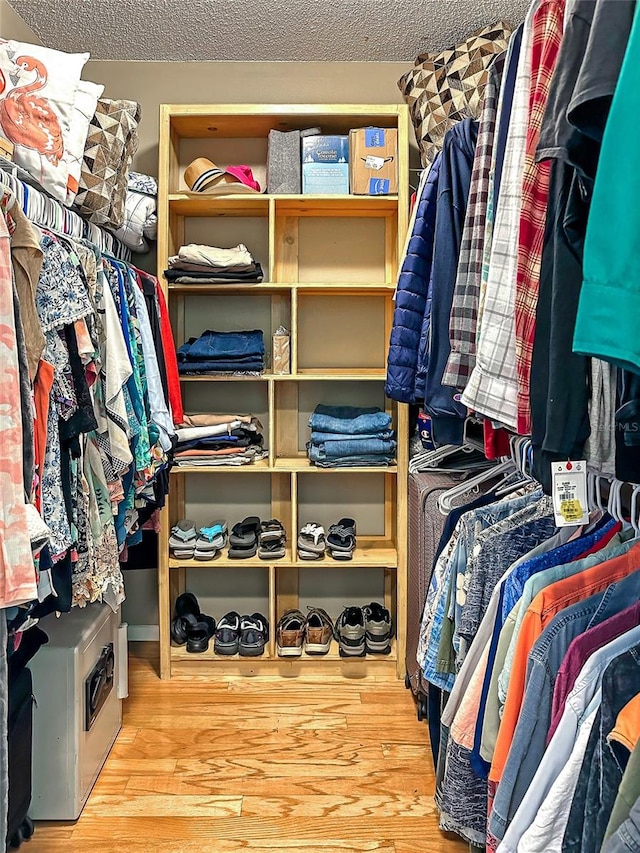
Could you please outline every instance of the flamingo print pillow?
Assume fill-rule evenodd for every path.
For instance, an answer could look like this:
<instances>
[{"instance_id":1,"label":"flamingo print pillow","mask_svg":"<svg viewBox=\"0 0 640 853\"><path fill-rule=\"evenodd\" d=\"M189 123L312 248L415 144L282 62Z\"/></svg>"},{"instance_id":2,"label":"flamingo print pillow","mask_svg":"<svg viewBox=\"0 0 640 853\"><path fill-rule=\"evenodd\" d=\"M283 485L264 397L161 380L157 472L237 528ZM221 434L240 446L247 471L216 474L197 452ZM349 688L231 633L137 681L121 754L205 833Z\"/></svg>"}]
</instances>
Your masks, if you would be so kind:
<instances>
[{"instance_id":1,"label":"flamingo print pillow","mask_svg":"<svg viewBox=\"0 0 640 853\"><path fill-rule=\"evenodd\" d=\"M78 87L83 68L89 57L89 53L69 54L47 48L10 40L0 42L0 128L3 135L15 145L14 160L40 182L45 189L64 204L66 198L69 173L69 150L73 145L71 130Z\"/></svg>"}]
</instances>

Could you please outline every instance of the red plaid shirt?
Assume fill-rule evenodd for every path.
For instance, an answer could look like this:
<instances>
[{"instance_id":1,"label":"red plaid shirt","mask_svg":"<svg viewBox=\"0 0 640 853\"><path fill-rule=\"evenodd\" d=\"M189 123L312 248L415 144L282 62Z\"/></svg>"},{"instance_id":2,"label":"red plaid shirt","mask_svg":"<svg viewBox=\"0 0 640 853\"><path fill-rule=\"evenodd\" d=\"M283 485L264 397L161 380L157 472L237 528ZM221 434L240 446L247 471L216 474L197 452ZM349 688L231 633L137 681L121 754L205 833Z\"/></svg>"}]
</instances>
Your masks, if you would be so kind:
<instances>
[{"instance_id":1,"label":"red plaid shirt","mask_svg":"<svg viewBox=\"0 0 640 853\"><path fill-rule=\"evenodd\" d=\"M530 397L530 377L542 254L549 189L550 165L549 161L536 163L535 156L552 79L563 35L564 0L543 0L533 19L531 83L529 105L529 120L522 188L522 205L520 218L515 309L516 363L518 380L517 423L519 434L529 434L531 430Z\"/></svg>"}]
</instances>

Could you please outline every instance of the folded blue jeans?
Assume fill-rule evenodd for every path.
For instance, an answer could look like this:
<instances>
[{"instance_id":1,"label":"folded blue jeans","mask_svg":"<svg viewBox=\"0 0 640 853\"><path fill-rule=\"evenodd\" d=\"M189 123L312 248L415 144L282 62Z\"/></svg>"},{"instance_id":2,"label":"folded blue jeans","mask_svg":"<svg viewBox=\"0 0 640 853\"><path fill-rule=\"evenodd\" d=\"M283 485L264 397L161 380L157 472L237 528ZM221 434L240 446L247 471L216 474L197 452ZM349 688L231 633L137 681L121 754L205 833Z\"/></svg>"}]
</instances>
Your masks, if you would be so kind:
<instances>
[{"instance_id":1,"label":"folded blue jeans","mask_svg":"<svg viewBox=\"0 0 640 853\"><path fill-rule=\"evenodd\" d=\"M319 431L315 430L311 432L311 443L318 444L322 442L335 441L343 441L349 438L352 438L360 440L365 439L377 439L386 440L395 438L395 434L394 430L387 429L372 433L354 435L343 433L332 433Z\"/></svg>"},{"instance_id":2,"label":"folded blue jeans","mask_svg":"<svg viewBox=\"0 0 640 853\"><path fill-rule=\"evenodd\" d=\"M263 356L265 351L263 332L258 330L231 332L220 332L207 330L196 339L191 339L177 351L188 360L204 361L211 358L220 359L225 358L230 359L238 357L255 356Z\"/></svg>"},{"instance_id":3,"label":"folded blue jeans","mask_svg":"<svg viewBox=\"0 0 640 853\"><path fill-rule=\"evenodd\" d=\"M364 408L345 406L329 406L321 404L316 407L309 420L309 425L312 430L330 433L337 433L349 435L369 434L390 429L392 423L391 416L377 407Z\"/></svg>"},{"instance_id":4,"label":"folded blue jeans","mask_svg":"<svg viewBox=\"0 0 640 853\"><path fill-rule=\"evenodd\" d=\"M263 372L265 368L264 361L257 359L249 362L236 362L232 360L226 361L199 361L179 362L178 367L180 374L199 373L234 372Z\"/></svg>"},{"instance_id":5,"label":"folded blue jeans","mask_svg":"<svg viewBox=\"0 0 640 853\"><path fill-rule=\"evenodd\" d=\"M371 456L342 457L337 459L330 459L312 460L317 467L326 468L374 467L384 467L394 464L394 457L385 455Z\"/></svg>"},{"instance_id":6,"label":"folded blue jeans","mask_svg":"<svg viewBox=\"0 0 640 853\"><path fill-rule=\"evenodd\" d=\"M393 440L368 439L350 438L351 439L337 440L310 445L318 454L318 458L338 458L346 456L371 455L378 455L382 454L393 455L398 444Z\"/></svg>"}]
</instances>

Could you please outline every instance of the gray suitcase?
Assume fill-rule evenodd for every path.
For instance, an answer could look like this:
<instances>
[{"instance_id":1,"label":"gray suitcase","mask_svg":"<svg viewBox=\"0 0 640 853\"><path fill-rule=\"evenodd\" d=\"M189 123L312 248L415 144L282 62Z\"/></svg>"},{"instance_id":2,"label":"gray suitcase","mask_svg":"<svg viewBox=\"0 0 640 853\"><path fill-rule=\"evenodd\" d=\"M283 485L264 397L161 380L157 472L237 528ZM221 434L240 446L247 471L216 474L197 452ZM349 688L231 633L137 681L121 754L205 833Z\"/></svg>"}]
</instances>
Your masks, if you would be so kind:
<instances>
[{"instance_id":1,"label":"gray suitcase","mask_svg":"<svg viewBox=\"0 0 640 853\"><path fill-rule=\"evenodd\" d=\"M420 628L424 606L433 568L434 554L442 533L446 518L438 509L437 502L439 495L461 481L460 473L433 472L410 473L408 480L408 584L407 606L406 671L405 684L412 692L417 702L418 719L426 719L426 706L427 686L416 660Z\"/></svg>"}]
</instances>

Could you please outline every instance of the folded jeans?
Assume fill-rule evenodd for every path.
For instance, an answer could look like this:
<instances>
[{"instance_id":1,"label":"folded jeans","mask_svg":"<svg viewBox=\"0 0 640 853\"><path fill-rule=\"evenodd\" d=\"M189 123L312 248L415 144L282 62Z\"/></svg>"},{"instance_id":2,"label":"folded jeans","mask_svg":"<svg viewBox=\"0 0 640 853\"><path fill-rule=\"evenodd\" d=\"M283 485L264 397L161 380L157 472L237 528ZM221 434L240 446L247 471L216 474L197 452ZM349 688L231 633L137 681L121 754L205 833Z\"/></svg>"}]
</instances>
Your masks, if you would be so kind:
<instances>
[{"instance_id":1,"label":"folded jeans","mask_svg":"<svg viewBox=\"0 0 640 853\"><path fill-rule=\"evenodd\" d=\"M394 455L397 445L396 440L366 439L362 440L354 439L348 439L340 441L333 441L310 445L310 451L313 451L315 458L322 459L338 458L347 456L370 455Z\"/></svg>"},{"instance_id":2,"label":"folded jeans","mask_svg":"<svg viewBox=\"0 0 640 853\"><path fill-rule=\"evenodd\" d=\"M353 435L370 434L391 429L392 417L377 407L365 408L342 406L329 406L321 404L316 407L309 420L309 425L313 431L319 431L329 433L337 433Z\"/></svg>"}]
</instances>

